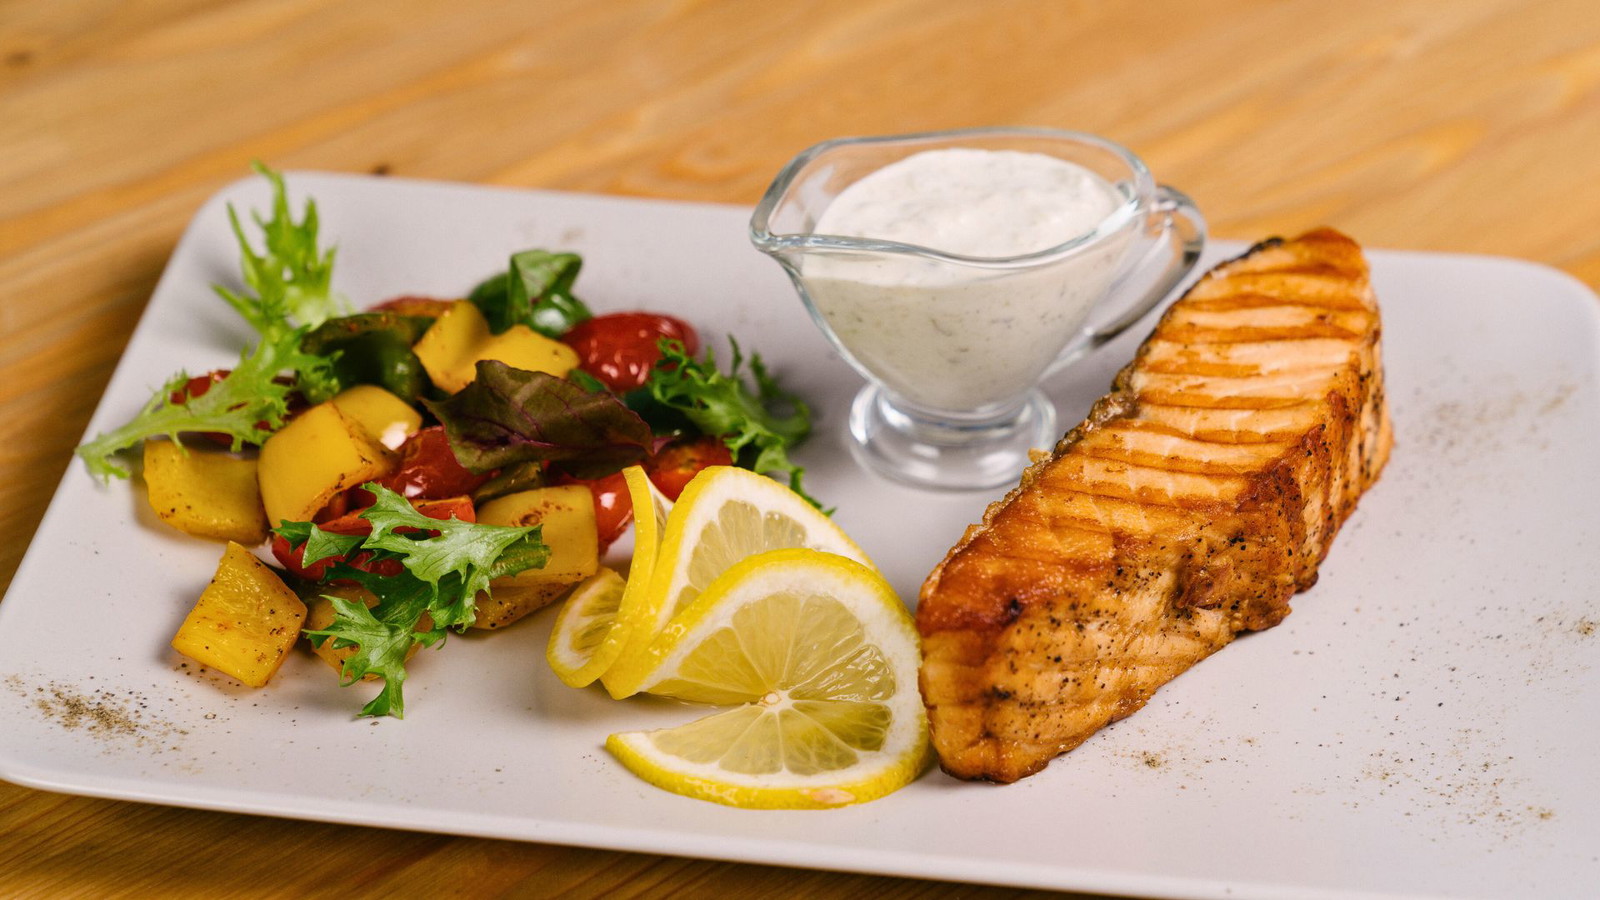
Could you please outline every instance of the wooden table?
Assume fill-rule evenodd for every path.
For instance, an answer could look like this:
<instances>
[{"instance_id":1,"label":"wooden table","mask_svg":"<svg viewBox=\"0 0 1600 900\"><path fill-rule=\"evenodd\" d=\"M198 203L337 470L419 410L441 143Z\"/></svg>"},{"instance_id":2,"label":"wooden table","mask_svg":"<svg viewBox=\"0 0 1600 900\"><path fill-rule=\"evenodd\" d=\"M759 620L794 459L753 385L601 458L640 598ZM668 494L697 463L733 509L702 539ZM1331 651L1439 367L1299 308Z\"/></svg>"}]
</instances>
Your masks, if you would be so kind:
<instances>
[{"instance_id":1,"label":"wooden table","mask_svg":"<svg viewBox=\"0 0 1600 900\"><path fill-rule=\"evenodd\" d=\"M1374 246L1503 254L1551 263L1600 288L1600 19L1591 0L1417 0L1162 2L677 2L341 0L13 0L0 4L0 467L0 587L8 582L181 229L201 201L258 157L280 166L751 204L787 157L828 137L1018 122L1100 132L1135 148L1161 177L1195 196L1219 237L1250 239L1330 222ZM312 824L58 796L0 784L0 895L189 897L339 895L570 896L1017 896L1015 891Z\"/></svg>"}]
</instances>

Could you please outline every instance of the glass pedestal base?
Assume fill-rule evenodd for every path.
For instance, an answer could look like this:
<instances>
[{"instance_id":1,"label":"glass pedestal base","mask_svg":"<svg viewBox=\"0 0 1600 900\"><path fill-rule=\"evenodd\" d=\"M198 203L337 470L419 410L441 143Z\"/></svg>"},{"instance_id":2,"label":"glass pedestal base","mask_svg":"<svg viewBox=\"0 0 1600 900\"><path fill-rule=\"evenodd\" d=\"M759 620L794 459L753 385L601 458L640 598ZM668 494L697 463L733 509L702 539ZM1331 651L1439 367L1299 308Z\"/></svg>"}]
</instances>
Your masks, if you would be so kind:
<instances>
[{"instance_id":1,"label":"glass pedestal base","mask_svg":"<svg viewBox=\"0 0 1600 900\"><path fill-rule=\"evenodd\" d=\"M1058 439L1054 406L1038 390L1030 391L1016 411L1000 418L974 422L956 422L933 420L901 410L878 388L870 385L859 391L852 405L849 420L852 452L859 463L878 474L916 487L941 490L991 489L1015 484L1030 461L1029 452L1035 448L1050 450Z\"/></svg>"}]
</instances>

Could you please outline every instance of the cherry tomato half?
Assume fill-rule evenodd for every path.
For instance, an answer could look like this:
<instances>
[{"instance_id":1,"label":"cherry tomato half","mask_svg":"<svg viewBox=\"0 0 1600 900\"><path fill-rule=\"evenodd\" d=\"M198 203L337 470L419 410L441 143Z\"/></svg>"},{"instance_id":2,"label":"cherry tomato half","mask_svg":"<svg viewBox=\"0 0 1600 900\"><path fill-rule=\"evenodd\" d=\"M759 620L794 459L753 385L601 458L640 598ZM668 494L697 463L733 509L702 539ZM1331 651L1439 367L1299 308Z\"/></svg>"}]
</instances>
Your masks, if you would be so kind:
<instances>
[{"instance_id":1,"label":"cherry tomato half","mask_svg":"<svg viewBox=\"0 0 1600 900\"><path fill-rule=\"evenodd\" d=\"M455 457L442 426L432 426L420 430L407 437L398 449L400 463L395 471L374 481L413 502L448 498L469 494L493 477L493 473L475 474L461 466ZM360 487L353 487L333 497L312 519L320 525L369 506L375 501L372 494Z\"/></svg>"},{"instance_id":2,"label":"cherry tomato half","mask_svg":"<svg viewBox=\"0 0 1600 900\"><path fill-rule=\"evenodd\" d=\"M395 491L408 499L438 499L469 494L491 478L492 474L474 474L459 464L451 448L443 426L432 426L419 430L408 437L398 449L400 464L395 472L377 480L378 484Z\"/></svg>"},{"instance_id":3,"label":"cherry tomato half","mask_svg":"<svg viewBox=\"0 0 1600 900\"><path fill-rule=\"evenodd\" d=\"M680 341L689 355L694 355L699 349L697 332L687 323L674 317L646 312L623 312L596 316L576 325L563 336L562 341L575 350L580 358L579 368L598 379L614 392L625 393L645 385L651 370L662 357L657 343L664 338Z\"/></svg>"},{"instance_id":4,"label":"cherry tomato half","mask_svg":"<svg viewBox=\"0 0 1600 900\"><path fill-rule=\"evenodd\" d=\"M696 439L670 444L657 452L645 466L649 478L661 492L671 500L676 501L690 480L703 469L715 465L733 465L731 453L720 438L713 436L703 436Z\"/></svg>"},{"instance_id":5,"label":"cherry tomato half","mask_svg":"<svg viewBox=\"0 0 1600 900\"><path fill-rule=\"evenodd\" d=\"M403 567L399 560L387 559L371 562L372 553L363 551L348 559L342 556L330 557L308 566L304 565L304 545L292 545L282 536L274 534L270 547L272 553L286 569L303 578L314 581L322 580L329 565L336 562L348 562L351 566L377 575L390 576L399 574ZM456 518L466 522L476 522L475 507L469 497L460 496L441 499L419 501L415 505L416 510L427 517L442 520ZM351 512L318 524L323 531L347 535L366 535L371 533L371 523L360 516L358 512ZM403 532L414 529L401 528L396 531Z\"/></svg>"}]
</instances>

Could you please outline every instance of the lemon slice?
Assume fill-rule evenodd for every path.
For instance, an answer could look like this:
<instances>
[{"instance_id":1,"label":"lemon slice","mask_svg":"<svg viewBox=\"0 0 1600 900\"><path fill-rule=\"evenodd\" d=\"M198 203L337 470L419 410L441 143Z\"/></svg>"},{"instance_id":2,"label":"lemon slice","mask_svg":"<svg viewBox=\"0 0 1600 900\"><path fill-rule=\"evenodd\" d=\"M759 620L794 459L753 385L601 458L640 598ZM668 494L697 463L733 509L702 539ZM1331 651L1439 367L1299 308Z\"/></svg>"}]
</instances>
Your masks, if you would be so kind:
<instances>
[{"instance_id":1,"label":"lemon slice","mask_svg":"<svg viewBox=\"0 0 1600 900\"><path fill-rule=\"evenodd\" d=\"M871 800L904 786L918 775L930 757L925 716L917 686L918 637L909 614L882 576L864 565L836 555L802 548L763 553L733 566L672 623L657 642L666 652L644 679L647 691L688 701L740 706L673 729L612 734L605 745L626 767L650 783L681 794L735 806L755 808L826 808Z\"/></svg>"},{"instance_id":2,"label":"lemon slice","mask_svg":"<svg viewBox=\"0 0 1600 900\"><path fill-rule=\"evenodd\" d=\"M559 678L569 686L581 688L591 683L610 666L622 649L622 636L616 627L617 617L625 591L626 582L616 571L602 567L595 574L578 585L561 608L553 628L547 648L547 660Z\"/></svg>"},{"instance_id":3,"label":"lemon slice","mask_svg":"<svg viewBox=\"0 0 1600 900\"><path fill-rule=\"evenodd\" d=\"M625 585L609 623L598 621L592 624L597 634L584 638L584 643L596 645L592 655L583 665L581 675L575 666L571 680L564 675L555 655L555 643L562 630L562 620L558 619L547 656L552 667L565 683L577 687L583 687L604 676L624 652L634 631L653 621L653 608L650 603L650 588L663 530L673 504L651 482L642 467L632 465L623 472L634 514L634 547ZM573 603L570 599L567 607L563 608L562 617Z\"/></svg>"},{"instance_id":4,"label":"lemon slice","mask_svg":"<svg viewBox=\"0 0 1600 900\"><path fill-rule=\"evenodd\" d=\"M801 547L837 554L870 566L869 558L832 520L786 486L749 470L715 465L702 471L688 483L667 519L646 605L640 608L625 650L603 681L614 698L626 697L640 690L643 674L659 662L660 652L652 643L671 620L699 597L717 577L745 559L767 551Z\"/></svg>"}]
</instances>

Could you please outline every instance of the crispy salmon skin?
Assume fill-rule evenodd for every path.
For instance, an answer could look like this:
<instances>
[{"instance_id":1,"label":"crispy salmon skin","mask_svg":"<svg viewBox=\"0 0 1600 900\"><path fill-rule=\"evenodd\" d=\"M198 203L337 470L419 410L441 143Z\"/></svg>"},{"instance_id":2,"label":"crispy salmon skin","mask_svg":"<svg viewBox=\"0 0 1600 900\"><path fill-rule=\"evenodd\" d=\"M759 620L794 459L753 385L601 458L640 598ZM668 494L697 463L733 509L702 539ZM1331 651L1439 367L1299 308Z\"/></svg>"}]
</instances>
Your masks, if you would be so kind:
<instances>
[{"instance_id":1,"label":"crispy salmon skin","mask_svg":"<svg viewBox=\"0 0 1600 900\"><path fill-rule=\"evenodd\" d=\"M1382 469L1393 443L1381 371L1379 314L1360 247L1339 232L1321 228L1293 240L1271 239L1209 272L1165 312L1152 334L1086 418L973 525L928 577L921 590L916 620L925 645L920 683L941 765L955 777L1010 782L1034 773L1109 723L1137 711L1159 687L1245 631L1271 628L1290 612L1289 597L1310 587L1338 529Z\"/></svg>"}]
</instances>

